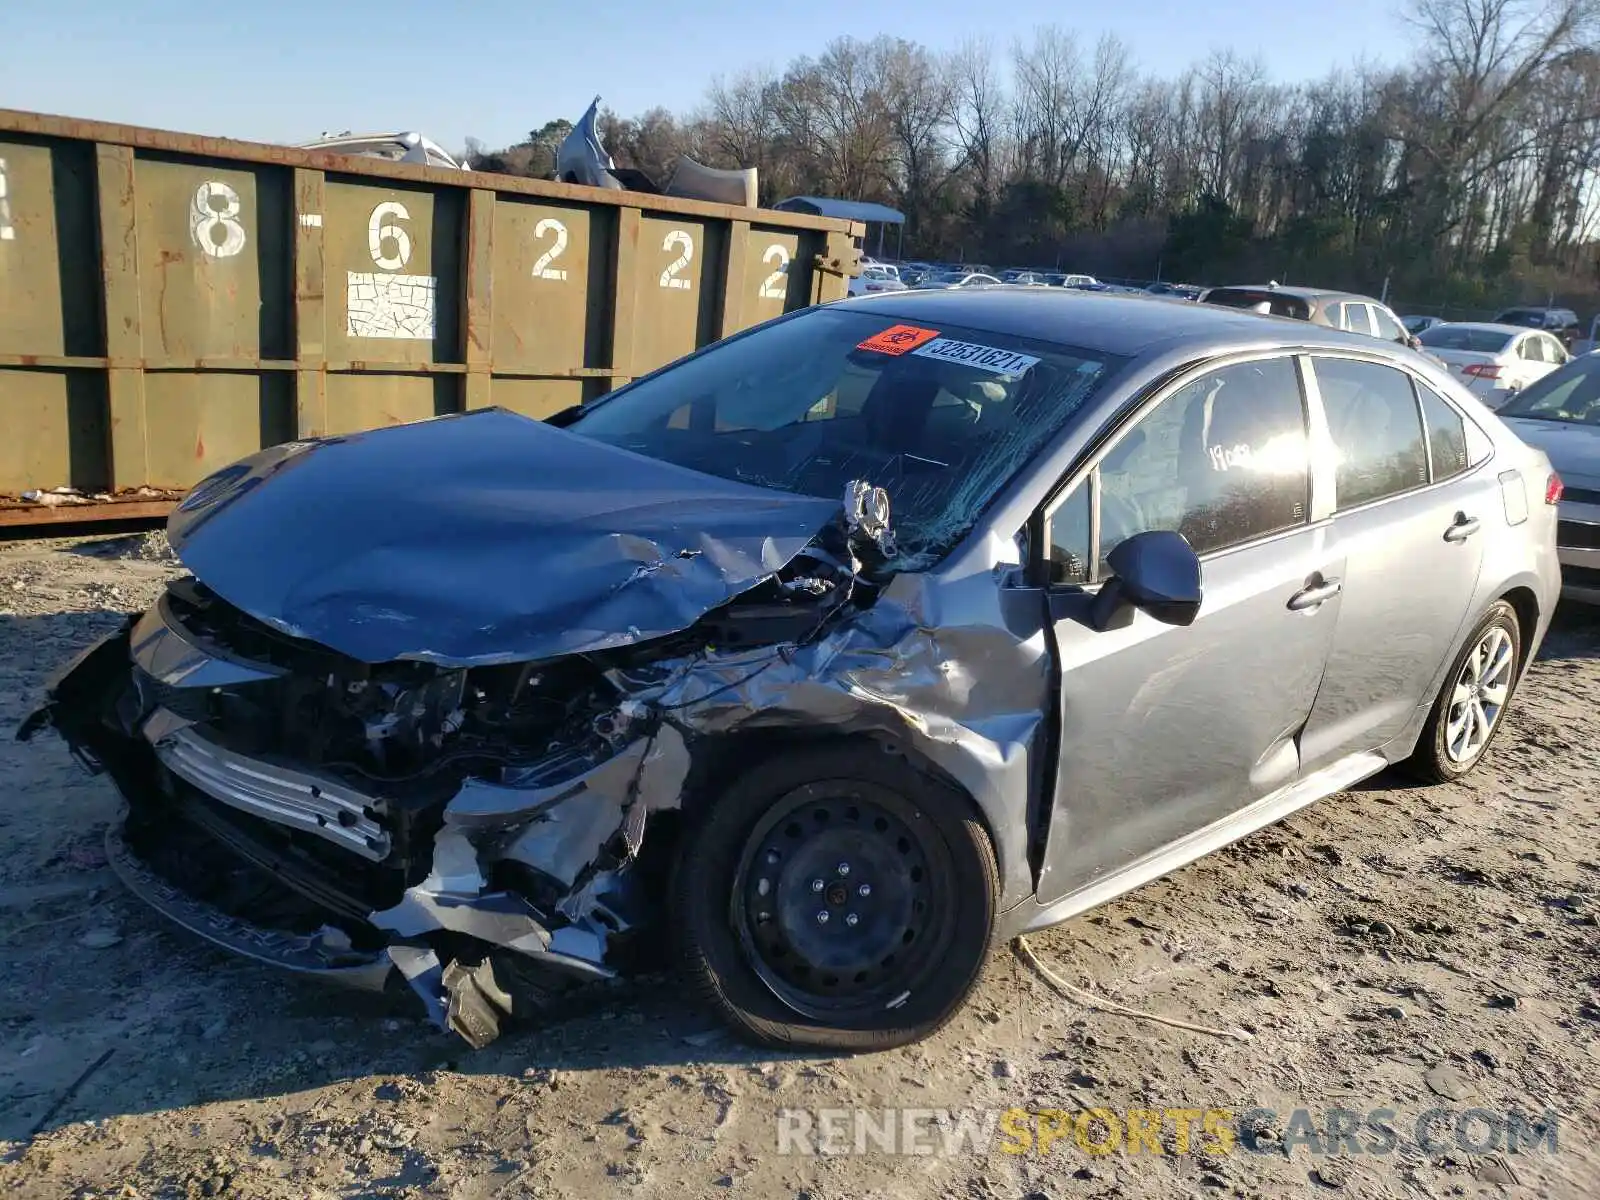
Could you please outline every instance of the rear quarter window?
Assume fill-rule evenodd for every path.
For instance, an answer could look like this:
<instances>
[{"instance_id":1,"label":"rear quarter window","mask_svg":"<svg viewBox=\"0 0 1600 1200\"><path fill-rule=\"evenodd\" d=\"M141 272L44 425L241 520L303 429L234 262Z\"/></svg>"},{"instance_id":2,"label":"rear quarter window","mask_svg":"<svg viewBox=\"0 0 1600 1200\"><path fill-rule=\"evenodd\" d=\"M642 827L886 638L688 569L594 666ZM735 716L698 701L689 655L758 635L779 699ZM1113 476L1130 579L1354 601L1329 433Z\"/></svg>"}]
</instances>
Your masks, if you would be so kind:
<instances>
[{"instance_id":1,"label":"rear quarter window","mask_svg":"<svg viewBox=\"0 0 1600 1200\"><path fill-rule=\"evenodd\" d=\"M1470 464L1468 451L1466 425L1463 417L1441 397L1425 385L1418 382L1417 386L1427 437L1431 476L1434 482L1450 478L1465 471Z\"/></svg>"}]
</instances>

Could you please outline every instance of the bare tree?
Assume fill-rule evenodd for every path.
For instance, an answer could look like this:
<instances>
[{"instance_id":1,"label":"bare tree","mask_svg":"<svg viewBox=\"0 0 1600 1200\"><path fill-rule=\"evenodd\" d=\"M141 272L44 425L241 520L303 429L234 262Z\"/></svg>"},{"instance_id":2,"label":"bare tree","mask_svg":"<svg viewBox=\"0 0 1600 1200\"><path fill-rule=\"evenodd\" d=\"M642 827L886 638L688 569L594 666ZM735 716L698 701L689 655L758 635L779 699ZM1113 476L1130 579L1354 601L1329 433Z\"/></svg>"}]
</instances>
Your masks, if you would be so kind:
<instances>
[{"instance_id":1,"label":"bare tree","mask_svg":"<svg viewBox=\"0 0 1600 1200\"><path fill-rule=\"evenodd\" d=\"M1171 79L1141 78L1126 45L1108 37L1091 46L1065 27L1045 26L1012 47L1002 72L993 46L975 39L946 57L904 38L836 39L816 56L714 82L701 109L682 117L659 109L626 119L607 113L602 129L617 160L657 174L682 152L714 165L758 167L762 201L808 193L892 203L907 214L908 248L920 255L1092 264L1112 276L1156 269L1194 276L1294 272L1341 286L1427 290L1477 307L1562 293L1577 307L1600 295L1600 0L1411 0L1412 56L1404 64L1355 68L1296 85L1270 79L1261 61L1219 50ZM516 145L491 154L472 142L468 154L477 166L528 174L546 174L567 122L550 122Z\"/></svg>"},{"instance_id":2,"label":"bare tree","mask_svg":"<svg viewBox=\"0 0 1600 1200\"><path fill-rule=\"evenodd\" d=\"M1004 94L995 65L993 49L986 41L970 40L956 54L952 62L953 84L953 125L961 156L961 165L970 169L975 209L986 213L995 197L1004 165L1004 142L1007 134Z\"/></svg>"}]
</instances>

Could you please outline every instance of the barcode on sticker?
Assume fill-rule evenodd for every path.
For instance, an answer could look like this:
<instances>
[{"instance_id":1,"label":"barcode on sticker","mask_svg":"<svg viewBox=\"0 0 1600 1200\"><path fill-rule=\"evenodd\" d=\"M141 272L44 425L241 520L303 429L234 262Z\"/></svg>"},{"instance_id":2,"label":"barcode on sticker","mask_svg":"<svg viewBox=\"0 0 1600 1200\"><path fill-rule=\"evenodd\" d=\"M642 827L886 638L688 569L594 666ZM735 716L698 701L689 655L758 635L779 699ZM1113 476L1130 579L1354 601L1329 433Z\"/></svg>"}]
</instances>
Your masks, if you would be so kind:
<instances>
[{"instance_id":1,"label":"barcode on sticker","mask_svg":"<svg viewBox=\"0 0 1600 1200\"><path fill-rule=\"evenodd\" d=\"M1040 358L995 347L943 338L938 338L913 350L911 354L968 365L1002 375L1020 375L1038 363Z\"/></svg>"}]
</instances>

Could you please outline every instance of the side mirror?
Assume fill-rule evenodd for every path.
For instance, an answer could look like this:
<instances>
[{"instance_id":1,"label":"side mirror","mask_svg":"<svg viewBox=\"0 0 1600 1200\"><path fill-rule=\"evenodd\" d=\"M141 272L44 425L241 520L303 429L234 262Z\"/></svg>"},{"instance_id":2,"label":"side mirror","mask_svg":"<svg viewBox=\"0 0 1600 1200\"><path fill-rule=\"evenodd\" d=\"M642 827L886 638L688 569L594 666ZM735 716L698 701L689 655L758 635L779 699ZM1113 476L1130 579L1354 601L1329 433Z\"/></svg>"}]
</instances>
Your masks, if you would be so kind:
<instances>
[{"instance_id":1,"label":"side mirror","mask_svg":"<svg viewBox=\"0 0 1600 1200\"><path fill-rule=\"evenodd\" d=\"M1202 567L1194 550L1182 535L1172 531L1158 530L1135 534L1113 549L1107 561L1114 576L1105 583L1096 601L1092 619L1096 629L1105 630L1123 622L1117 618L1131 615L1130 608L1141 609L1157 620L1173 626L1190 626L1198 614L1203 598Z\"/></svg>"}]
</instances>

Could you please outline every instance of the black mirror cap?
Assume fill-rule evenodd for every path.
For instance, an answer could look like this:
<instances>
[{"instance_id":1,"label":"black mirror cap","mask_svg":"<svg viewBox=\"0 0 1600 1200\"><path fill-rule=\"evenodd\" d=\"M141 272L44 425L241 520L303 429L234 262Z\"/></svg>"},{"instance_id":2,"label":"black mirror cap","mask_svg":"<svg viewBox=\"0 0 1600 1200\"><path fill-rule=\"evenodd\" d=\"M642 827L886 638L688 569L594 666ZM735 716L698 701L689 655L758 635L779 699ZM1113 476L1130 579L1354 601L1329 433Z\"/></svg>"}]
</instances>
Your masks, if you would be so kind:
<instances>
[{"instance_id":1,"label":"black mirror cap","mask_svg":"<svg viewBox=\"0 0 1600 1200\"><path fill-rule=\"evenodd\" d=\"M1153 530L1134 535L1121 543L1111 551L1106 562L1119 582L1121 597L1163 623L1178 626L1190 626L1198 614L1203 598L1202 568L1198 556L1185 538L1175 531Z\"/></svg>"}]
</instances>

